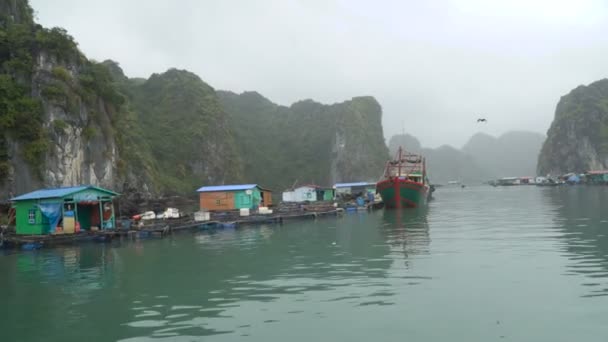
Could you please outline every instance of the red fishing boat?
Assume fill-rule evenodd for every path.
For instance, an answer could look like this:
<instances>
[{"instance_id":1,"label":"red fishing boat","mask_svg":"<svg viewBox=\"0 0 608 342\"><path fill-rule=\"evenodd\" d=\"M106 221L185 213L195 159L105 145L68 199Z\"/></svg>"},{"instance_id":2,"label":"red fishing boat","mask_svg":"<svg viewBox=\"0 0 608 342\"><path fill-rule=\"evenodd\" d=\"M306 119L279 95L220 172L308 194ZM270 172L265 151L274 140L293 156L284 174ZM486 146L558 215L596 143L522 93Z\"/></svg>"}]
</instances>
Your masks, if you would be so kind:
<instances>
[{"instance_id":1,"label":"red fishing boat","mask_svg":"<svg viewBox=\"0 0 608 342\"><path fill-rule=\"evenodd\" d=\"M386 207L391 208L414 208L426 205L431 195L431 187L427 178L425 158L422 155L406 153L400 146L396 158L387 162L384 174L383 179L377 183L377 191L381 196Z\"/></svg>"}]
</instances>

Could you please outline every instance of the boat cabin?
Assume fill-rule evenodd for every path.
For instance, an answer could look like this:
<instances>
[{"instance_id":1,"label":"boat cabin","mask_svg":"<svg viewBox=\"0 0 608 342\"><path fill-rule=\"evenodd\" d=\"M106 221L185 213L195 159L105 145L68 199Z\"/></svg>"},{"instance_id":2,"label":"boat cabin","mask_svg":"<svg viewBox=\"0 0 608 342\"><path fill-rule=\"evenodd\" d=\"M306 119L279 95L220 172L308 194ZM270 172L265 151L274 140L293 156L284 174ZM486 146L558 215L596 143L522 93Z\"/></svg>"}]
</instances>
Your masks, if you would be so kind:
<instances>
[{"instance_id":1,"label":"boat cabin","mask_svg":"<svg viewBox=\"0 0 608 342\"><path fill-rule=\"evenodd\" d=\"M16 233L24 235L69 234L76 233L80 231L110 229L115 228L114 199L118 194L109 190L89 185L65 187L38 190L15 197L10 200L15 211L16 219Z\"/></svg>"},{"instance_id":2,"label":"boat cabin","mask_svg":"<svg viewBox=\"0 0 608 342\"><path fill-rule=\"evenodd\" d=\"M384 178L387 179L399 178L405 180L426 184L428 181L426 175L426 163L425 158L420 155L408 153L404 153L400 147L397 157L394 160L388 161L385 170Z\"/></svg>"}]
</instances>

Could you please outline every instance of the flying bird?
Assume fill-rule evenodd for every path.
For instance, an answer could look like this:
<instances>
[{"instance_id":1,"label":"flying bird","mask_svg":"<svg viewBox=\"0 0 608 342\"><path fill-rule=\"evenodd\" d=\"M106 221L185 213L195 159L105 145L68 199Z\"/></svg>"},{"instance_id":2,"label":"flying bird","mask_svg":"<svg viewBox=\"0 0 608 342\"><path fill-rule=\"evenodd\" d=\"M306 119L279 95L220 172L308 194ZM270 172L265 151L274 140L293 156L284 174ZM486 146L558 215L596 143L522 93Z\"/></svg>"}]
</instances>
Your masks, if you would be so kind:
<instances>
[{"instance_id":1,"label":"flying bird","mask_svg":"<svg viewBox=\"0 0 608 342\"><path fill-rule=\"evenodd\" d=\"M486 122L488 121L484 118L481 118L477 119L478 124L480 122Z\"/></svg>"}]
</instances>

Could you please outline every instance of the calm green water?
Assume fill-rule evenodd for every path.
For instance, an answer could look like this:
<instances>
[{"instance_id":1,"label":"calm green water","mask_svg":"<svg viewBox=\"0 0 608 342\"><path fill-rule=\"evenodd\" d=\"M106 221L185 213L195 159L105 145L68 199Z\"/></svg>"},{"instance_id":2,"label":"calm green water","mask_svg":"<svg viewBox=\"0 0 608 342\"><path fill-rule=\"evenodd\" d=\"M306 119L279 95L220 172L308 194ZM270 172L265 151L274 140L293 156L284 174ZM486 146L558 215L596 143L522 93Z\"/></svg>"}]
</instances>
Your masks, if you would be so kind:
<instances>
[{"instance_id":1,"label":"calm green water","mask_svg":"<svg viewBox=\"0 0 608 342\"><path fill-rule=\"evenodd\" d=\"M427 211L382 211L275 226L183 234L166 239L106 244L94 244L0 256L0 341L423 341L608 341L608 188L569 187L558 189L527 187L498 188L480 187L461 189L440 189Z\"/></svg>"}]
</instances>

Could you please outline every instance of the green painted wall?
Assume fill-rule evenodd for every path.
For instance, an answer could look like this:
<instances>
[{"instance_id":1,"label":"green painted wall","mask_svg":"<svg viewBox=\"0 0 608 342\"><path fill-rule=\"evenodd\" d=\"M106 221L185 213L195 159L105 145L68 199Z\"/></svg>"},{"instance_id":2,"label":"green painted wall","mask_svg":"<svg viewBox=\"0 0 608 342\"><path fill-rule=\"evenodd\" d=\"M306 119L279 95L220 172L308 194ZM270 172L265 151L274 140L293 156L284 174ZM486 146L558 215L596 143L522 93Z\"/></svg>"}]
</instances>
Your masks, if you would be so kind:
<instances>
[{"instance_id":1,"label":"green painted wall","mask_svg":"<svg viewBox=\"0 0 608 342\"><path fill-rule=\"evenodd\" d=\"M246 194L246 190L234 192L235 208L238 209L248 208L252 209L256 206L258 206L261 201L261 192L259 188L254 188L251 195Z\"/></svg>"},{"instance_id":2,"label":"green painted wall","mask_svg":"<svg viewBox=\"0 0 608 342\"><path fill-rule=\"evenodd\" d=\"M43 218L41 213L37 205L37 201L33 200L29 200L27 201L22 201L14 204L13 206L16 211L16 230L17 234L29 235L32 234L36 235L48 233L48 223L46 228L43 222ZM32 225L29 220L29 214L30 210L35 211L35 221Z\"/></svg>"},{"instance_id":3,"label":"green painted wall","mask_svg":"<svg viewBox=\"0 0 608 342\"><path fill-rule=\"evenodd\" d=\"M334 190L332 189L324 189L324 193L323 200L326 201L333 201L334 199Z\"/></svg>"},{"instance_id":4,"label":"green painted wall","mask_svg":"<svg viewBox=\"0 0 608 342\"><path fill-rule=\"evenodd\" d=\"M99 197L108 198L113 197L107 192L97 189L91 188L60 198L53 198L38 200L26 200L13 203L16 213L16 230L17 234L26 235L32 235L49 234L50 230L49 224L42 215L37 205L39 203L63 203L67 199L73 199L76 201L97 201ZM78 212L78 220L81 224L81 228L86 229L90 226L90 217L85 217L84 213ZM35 210L35 223L31 224L29 221L29 210ZM115 217L112 220L112 227L115 227Z\"/></svg>"}]
</instances>

